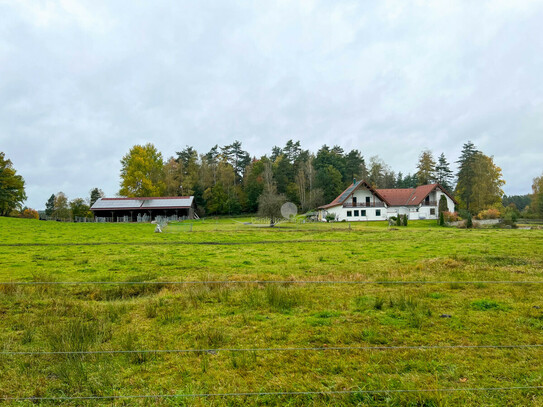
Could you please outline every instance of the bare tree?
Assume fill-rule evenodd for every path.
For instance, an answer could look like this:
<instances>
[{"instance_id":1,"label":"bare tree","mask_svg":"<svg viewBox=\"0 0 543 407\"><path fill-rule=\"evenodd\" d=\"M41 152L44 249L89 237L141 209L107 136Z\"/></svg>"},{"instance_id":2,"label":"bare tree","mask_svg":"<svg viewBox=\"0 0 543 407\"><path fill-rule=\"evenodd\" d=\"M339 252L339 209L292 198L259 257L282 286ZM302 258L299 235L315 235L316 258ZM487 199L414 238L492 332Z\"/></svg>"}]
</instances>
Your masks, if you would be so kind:
<instances>
[{"instance_id":1,"label":"bare tree","mask_svg":"<svg viewBox=\"0 0 543 407\"><path fill-rule=\"evenodd\" d=\"M264 185L264 190L258 200L259 204L258 213L260 217L270 218L270 227L273 227L281 216L281 206L286 200L284 194L277 194L277 187L273 177L272 166L270 162L266 162L263 173Z\"/></svg>"}]
</instances>

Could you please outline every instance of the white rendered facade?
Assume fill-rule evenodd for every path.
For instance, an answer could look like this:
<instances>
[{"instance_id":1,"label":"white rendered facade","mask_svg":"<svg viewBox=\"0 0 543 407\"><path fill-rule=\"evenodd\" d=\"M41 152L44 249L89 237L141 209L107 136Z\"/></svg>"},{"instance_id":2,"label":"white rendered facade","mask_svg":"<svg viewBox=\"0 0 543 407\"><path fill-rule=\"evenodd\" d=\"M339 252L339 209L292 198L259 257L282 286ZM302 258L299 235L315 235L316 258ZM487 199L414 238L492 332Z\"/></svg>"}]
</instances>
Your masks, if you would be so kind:
<instances>
[{"instance_id":1,"label":"white rendered facade","mask_svg":"<svg viewBox=\"0 0 543 407\"><path fill-rule=\"evenodd\" d=\"M320 208L320 219L325 220L327 215L334 215L336 221L380 221L400 215L407 215L410 220L427 219L437 219L439 215L438 206L442 196L446 198L448 211L453 212L456 204L440 185L436 184L419 187L415 189L393 190L375 190L364 182L352 185L331 203ZM396 196L395 191L402 191L400 196ZM394 205L387 201L386 193ZM350 188L355 191L349 193ZM402 200L402 204L397 203Z\"/></svg>"}]
</instances>

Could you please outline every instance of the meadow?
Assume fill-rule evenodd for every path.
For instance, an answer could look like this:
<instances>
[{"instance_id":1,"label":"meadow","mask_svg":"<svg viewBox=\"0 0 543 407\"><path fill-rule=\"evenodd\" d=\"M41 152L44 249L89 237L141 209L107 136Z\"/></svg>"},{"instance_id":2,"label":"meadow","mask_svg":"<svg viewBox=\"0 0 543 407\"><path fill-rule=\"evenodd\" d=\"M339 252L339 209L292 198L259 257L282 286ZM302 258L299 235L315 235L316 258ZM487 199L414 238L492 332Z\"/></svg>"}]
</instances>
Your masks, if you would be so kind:
<instances>
[{"instance_id":1,"label":"meadow","mask_svg":"<svg viewBox=\"0 0 543 407\"><path fill-rule=\"evenodd\" d=\"M438 227L434 221L410 222L409 227L389 228L385 223L283 224L274 228L259 228L242 223L248 219L207 220L169 226L164 233L154 234L154 225L41 222L33 220L0 218L0 397L6 404L23 405L273 405L468 406L543 405L543 347L501 347L543 344L543 230L452 229Z\"/></svg>"}]
</instances>

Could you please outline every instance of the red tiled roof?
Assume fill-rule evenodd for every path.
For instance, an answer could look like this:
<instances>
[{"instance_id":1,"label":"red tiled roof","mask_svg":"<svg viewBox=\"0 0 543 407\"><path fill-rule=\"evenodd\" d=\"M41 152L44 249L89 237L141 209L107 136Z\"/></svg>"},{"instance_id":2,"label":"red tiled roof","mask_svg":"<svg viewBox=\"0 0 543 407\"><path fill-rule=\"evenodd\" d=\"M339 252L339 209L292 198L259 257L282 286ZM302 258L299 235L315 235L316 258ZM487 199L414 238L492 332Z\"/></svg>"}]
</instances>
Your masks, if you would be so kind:
<instances>
[{"instance_id":1,"label":"red tiled roof","mask_svg":"<svg viewBox=\"0 0 543 407\"><path fill-rule=\"evenodd\" d=\"M418 206L434 189L439 188L444 193L452 199L454 203L457 203L455 199L439 184L431 184L419 186L417 188L395 189L378 189L377 191L383 195L391 206Z\"/></svg>"},{"instance_id":2,"label":"red tiled roof","mask_svg":"<svg viewBox=\"0 0 543 407\"><path fill-rule=\"evenodd\" d=\"M437 184L428 184L430 185L425 185L419 186L415 189L413 195L406 204L407 205L418 205L439 185Z\"/></svg>"},{"instance_id":3,"label":"red tiled roof","mask_svg":"<svg viewBox=\"0 0 543 407\"><path fill-rule=\"evenodd\" d=\"M406 204L409 200L409 198L413 195L414 189L412 188L406 188L404 189L378 189L379 193L384 197L388 205L393 206L402 206Z\"/></svg>"}]
</instances>

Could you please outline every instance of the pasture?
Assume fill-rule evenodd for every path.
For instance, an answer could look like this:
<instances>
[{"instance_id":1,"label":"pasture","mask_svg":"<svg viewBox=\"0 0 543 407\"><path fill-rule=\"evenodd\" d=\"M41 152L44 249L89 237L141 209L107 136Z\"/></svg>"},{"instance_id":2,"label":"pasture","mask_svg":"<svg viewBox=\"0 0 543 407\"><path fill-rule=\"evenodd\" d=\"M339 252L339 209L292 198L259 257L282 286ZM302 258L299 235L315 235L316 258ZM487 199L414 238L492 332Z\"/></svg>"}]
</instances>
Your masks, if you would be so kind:
<instances>
[{"instance_id":1,"label":"pasture","mask_svg":"<svg viewBox=\"0 0 543 407\"><path fill-rule=\"evenodd\" d=\"M543 405L543 348L534 346L509 348L501 346L543 345L543 285L525 282L543 282L543 230L465 230L437 227L434 221L411 222L407 228L388 228L384 223L284 224L276 228L254 228L237 219L195 221L191 228L180 226L156 235L151 224L79 224L0 218L0 283L0 398L13 405L214 405L307 405L436 406L459 405ZM85 284L57 284L76 281Z\"/></svg>"}]
</instances>

